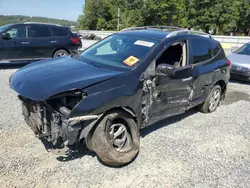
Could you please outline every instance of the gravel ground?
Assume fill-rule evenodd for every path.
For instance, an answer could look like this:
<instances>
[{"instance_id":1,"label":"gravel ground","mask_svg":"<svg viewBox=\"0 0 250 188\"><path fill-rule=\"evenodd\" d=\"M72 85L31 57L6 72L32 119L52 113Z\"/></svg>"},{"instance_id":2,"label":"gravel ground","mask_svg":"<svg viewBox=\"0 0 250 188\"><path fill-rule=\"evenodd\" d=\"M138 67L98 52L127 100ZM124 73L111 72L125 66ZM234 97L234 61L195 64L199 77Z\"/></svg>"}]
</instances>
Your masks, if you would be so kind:
<instances>
[{"instance_id":1,"label":"gravel ground","mask_svg":"<svg viewBox=\"0 0 250 188\"><path fill-rule=\"evenodd\" d=\"M0 70L0 171L0 187L68 187L181 187L250 187L250 117L248 113L250 112L250 88L248 84L234 82L229 84L229 88L226 102L214 113L210 114L204 114L200 113L195 110L190 111L186 114L172 118L145 129L142 131L141 146L140 152L136 160L130 164L122 168L114 168L106 167L98 161L96 155L83 149L79 154L69 158L65 158L54 155L56 154L46 152L42 144L33 134L23 120L21 113L21 109L15 93L9 88L8 83L9 76L16 70Z\"/></svg>"}]
</instances>

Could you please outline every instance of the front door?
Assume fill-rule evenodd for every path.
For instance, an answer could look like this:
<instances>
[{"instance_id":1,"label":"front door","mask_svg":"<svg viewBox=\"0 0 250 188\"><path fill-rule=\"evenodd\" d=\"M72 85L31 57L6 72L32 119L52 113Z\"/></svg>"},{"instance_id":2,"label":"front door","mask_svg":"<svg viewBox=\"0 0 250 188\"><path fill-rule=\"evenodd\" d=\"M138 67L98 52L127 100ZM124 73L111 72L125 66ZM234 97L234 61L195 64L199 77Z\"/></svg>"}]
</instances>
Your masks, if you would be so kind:
<instances>
[{"instance_id":1,"label":"front door","mask_svg":"<svg viewBox=\"0 0 250 188\"><path fill-rule=\"evenodd\" d=\"M144 126L152 124L165 118L185 112L189 104L189 99L192 92L192 70L188 63L187 46L186 41L180 41L169 46L155 62L152 63L155 65L150 68L155 67L155 75L147 79L144 80L144 92L142 101L143 111L143 122ZM157 67L162 64L164 64L172 70L171 74L159 73Z\"/></svg>"},{"instance_id":2,"label":"front door","mask_svg":"<svg viewBox=\"0 0 250 188\"><path fill-rule=\"evenodd\" d=\"M27 50L27 46L26 42L27 38L27 32L26 25L18 25L11 28L7 31L5 32L10 34L10 38L6 39L2 39L2 49L1 51L2 55L1 59L10 60L22 59L22 58L26 56Z\"/></svg>"}]
</instances>

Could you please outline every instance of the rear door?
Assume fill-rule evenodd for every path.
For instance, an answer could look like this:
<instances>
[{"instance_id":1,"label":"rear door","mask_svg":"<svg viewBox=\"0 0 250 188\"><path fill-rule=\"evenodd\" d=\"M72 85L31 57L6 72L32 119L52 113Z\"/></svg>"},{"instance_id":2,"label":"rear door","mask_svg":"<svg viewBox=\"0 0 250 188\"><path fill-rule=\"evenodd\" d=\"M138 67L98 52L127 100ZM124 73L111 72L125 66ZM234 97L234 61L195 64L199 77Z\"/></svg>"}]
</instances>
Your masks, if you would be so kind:
<instances>
[{"instance_id":1,"label":"rear door","mask_svg":"<svg viewBox=\"0 0 250 188\"><path fill-rule=\"evenodd\" d=\"M64 27L51 27L53 34L54 35L56 40L55 41L56 44L58 49L61 48L63 48L72 51L77 49L78 48L78 44L75 43L80 42L76 36L74 37L73 35L68 28ZM74 41L75 39L76 41Z\"/></svg>"},{"instance_id":2,"label":"rear door","mask_svg":"<svg viewBox=\"0 0 250 188\"><path fill-rule=\"evenodd\" d=\"M191 99L192 103L192 106L194 106L202 101L204 101L207 95L207 92L213 83L213 75L215 74L216 68L216 64L215 62L216 60L212 58L212 50L209 39L202 37L198 37L200 38L193 38L189 39L189 47L190 51L189 52L190 64L191 64L193 68L192 70L192 74L194 78L194 86L193 94Z\"/></svg>"},{"instance_id":3,"label":"rear door","mask_svg":"<svg viewBox=\"0 0 250 188\"><path fill-rule=\"evenodd\" d=\"M27 29L26 25L17 25L12 27L4 33L8 33L10 34L10 38L8 39L1 39L2 46L1 49L1 59L12 60L21 59L25 59L27 56L28 51L27 48Z\"/></svg>"},{"instance_id":4,"label":"rear door","mask_svg":"<svg viewBox=\"0 0 250 188\"><path fill-rule=\"evenodd\" d=\"M53 42L52 32L49 27L49 26L46 25L30 24L28 28L29 30L29 35L28 39L30 52L30 58L37 58L41 59L45 58L49 58L53 56L53 53L55 49L55 45Z\"/></svg>"}]
</instances>

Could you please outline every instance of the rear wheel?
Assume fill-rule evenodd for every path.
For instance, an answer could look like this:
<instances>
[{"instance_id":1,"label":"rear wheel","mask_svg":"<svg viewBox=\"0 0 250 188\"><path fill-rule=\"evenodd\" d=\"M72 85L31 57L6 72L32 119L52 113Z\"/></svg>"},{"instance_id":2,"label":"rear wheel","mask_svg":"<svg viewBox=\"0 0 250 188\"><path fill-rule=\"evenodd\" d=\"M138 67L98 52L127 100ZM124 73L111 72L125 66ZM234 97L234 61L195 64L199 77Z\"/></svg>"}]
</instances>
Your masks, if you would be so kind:
<instances>
[{"instance_id":1,"label":"rear wheel","mask_svg":"<svg viewBox=\"0 0 250 188\"><path fill-rule=\"evenodd\" d=\"M92 148L103 162L111 166L120 166L128 163L132 161L136 156L139 151L139 147L140 143L139 138L139 131L135 122L133 118L127 113L122 111L110 113L104 117L94 131L92 137Z\"/></svg>"},{"instance_id":2,"label":"rear wheel","mask_svg":"<svg viewBox=\"0 0 250 188\"><path fill-rule=\"evenodd\" d=\"M207 98L204 104L201 106L200 111L204 113L210 113L215 111L219 105L220 103L222 91L221 87L219 85L215 85L217 86L214 86Z\"/></svg>"},{"instance_id":3,"label":"rear wheel","mask_svg":"<svg viewBox=\"0 0 250 188\"><path fill-rule=\"evenodd\" d=\"M55 58L60 57L64 57L69 55L69 53L65 50L62 49L58 50L55 52L53 57Z\"/></svg>"}]
</instances>

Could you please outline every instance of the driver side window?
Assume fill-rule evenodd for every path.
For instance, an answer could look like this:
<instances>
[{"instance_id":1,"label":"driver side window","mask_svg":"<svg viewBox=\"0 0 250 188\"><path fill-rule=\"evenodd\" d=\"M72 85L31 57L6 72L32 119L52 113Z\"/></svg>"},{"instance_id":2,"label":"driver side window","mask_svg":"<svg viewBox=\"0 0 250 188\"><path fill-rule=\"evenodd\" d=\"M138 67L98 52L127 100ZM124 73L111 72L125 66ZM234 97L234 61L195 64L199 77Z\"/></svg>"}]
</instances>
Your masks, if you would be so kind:
<instances>
[{"instance_id":1,"label":"driver side window","mask_svg":"<svg viewBox=\"0 0 250 188\"><path fill-rule=\"evenodd\" d=\"M14 27L7 31L6 33L9 33L11 38L26 38L26 26L24 25L20 25L15 27Z\"/></svg>"},{"instance_id":2,"label":"driver side window","mask_svg":"<svg viewBox=\"0 0 250 188\"><path fill-rule=\"evenodd\" d=\"M185 41L181 42L177 42L173 44L164 51L161 56L157 59L156 63L156 67L161 64L166 64L174 67L177 68L183 67L187 65L187 50L186 46L187 46Z\"/></svg>"}]
</instances>

